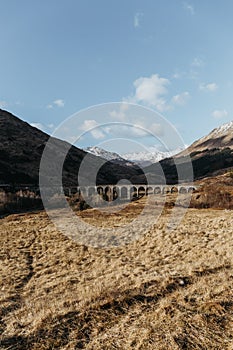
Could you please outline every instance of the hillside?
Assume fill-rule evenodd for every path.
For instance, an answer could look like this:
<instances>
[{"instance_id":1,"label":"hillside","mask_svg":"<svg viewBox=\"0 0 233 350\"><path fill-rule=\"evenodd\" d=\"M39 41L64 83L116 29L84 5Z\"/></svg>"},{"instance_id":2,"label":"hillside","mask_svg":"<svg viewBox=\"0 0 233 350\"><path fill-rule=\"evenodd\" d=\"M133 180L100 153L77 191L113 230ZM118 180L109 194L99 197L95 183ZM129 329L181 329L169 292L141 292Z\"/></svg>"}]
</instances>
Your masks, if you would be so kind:
<instances>
[{"instance_id":1,"label":"hillside","mask_svg":"<svg viewBox=\"0 0 233 350\"><path fill-rule=\"evenodd\" d=\"M0 184L15 184L13 185L25 184L38 185L39 177L39 169L41 157L46 143L49 139L48 135L18 118L6 111L0 109ZM124 164L121 165L108 162L99 170L97 181L99 183L115 183L123 178L129 179L141 172L139 168L135 167L128 167ZM86 154L86 152L73 146L71 146L64 163L63 172L63 184L67 186L76 186L78 170L82 160ZM60 157L66 149L68 143L54 138L53 149L54 157ZM98 168L99 158L90 154L90 173L93 169ZM57 170L53 158L49 165L54 171L54 179L51 179L51 182L56 182L56 176ZM90 174L86 174L87 179Z\"/></svg>"},{"instance_id":2,"label":"hillside","mask_svg":"<svg viewBox=\"0 0 233 350\"><path fill-rule=\"evenodd\" d=\"M224 172L228 169L233 166L233 122L231 122L215 129L207 135L196 141L186 149L170 158L162 160L158 163L145 168L145 172L153 174L158 173L160 167L162 167L168 183L176 183L178 180L175 163L176 161L183 170L184 177L180 180L185 181L189 179L185 177L186 172L185 169L190 167L190 160L191 158L193 168L194 180L196 180L211 176L214 176L219 173Z\"/></svg>"},{"instance_id":3,"label":"hillside","mask_svg":"<svg viewBox=\"0 0 233 350\"><path fill-rule=\"evenodd\" d=\"M207 135L203 137L196 141L192 144L185 150L181 152L176 155L178 157L185 155L187 153L192 154L204 152L207 150L220 149L218 150L227 149L225 148L233 149L233 121L230 122L225 124L224 124L217 128L213 130Z\"/></svg>"}]
</instances>

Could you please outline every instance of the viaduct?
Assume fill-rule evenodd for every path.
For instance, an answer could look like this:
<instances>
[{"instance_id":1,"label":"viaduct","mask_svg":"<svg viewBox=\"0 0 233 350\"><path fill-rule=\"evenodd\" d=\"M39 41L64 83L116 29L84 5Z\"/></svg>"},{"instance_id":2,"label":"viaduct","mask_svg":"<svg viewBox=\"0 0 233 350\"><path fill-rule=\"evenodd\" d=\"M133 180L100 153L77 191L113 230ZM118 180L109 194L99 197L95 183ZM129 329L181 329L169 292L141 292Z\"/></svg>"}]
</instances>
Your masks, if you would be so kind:
<instances>
[{"instance_id":1,"label":"viaduct","mask_svg":"<svg viewBox=\"0 0 233 350\"><path fill-rule=\"evenodd\" d=\"M196 185L190 184L168 185L148 185L136 184L128 185L103 185L93 186L71 187L65 187L59 189L55 187L44 189L47 193L63 193L67 196L71 196L76 193L83 194L83 196L87 198L96 195L105 196L107 200L111 201L117 198L130 200L134 197L140 197L150 195L155 195L171 193L191 193L198 188ZM22 197L27 196L29 192L39 195L40 191L38 187L29 185L28 186L22 185L23 186L12 187L9 185L0 185L0 189L4 190L7 192L18 192L19 196Z\"/></svg>"},{"instance_id":2,"label":"viaduct","mask_svg":"<svg viewBox=\"0 0 233 350\"><path fill-rule=\"evenodd\" d=\"M171 193L192 193L198 187L190 184L188 185L139 185L133 184L135 185L106 185L92 186L78 187L77 189L79 194L83 194L86 198L98 194L102 196L106 195L110 199L108 200L113 200L117 198L126 199L130 199L134 197L140 197L146 195L151 195ZM68 189L68 194L66 189L64 189L65 195L71 195L72 189Z\"/></svg>"}]
</instances>

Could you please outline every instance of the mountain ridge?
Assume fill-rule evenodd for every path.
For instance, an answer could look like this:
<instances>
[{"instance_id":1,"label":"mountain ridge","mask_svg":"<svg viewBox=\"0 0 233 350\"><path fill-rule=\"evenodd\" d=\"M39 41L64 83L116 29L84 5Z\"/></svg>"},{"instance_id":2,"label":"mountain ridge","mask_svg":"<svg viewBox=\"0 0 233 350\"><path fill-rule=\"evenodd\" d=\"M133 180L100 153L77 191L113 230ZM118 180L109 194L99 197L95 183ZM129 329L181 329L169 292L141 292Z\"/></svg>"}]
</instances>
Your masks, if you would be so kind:
<instances>
[{"instance_id":1,"label":"mountain ridge","mask_svg":"<svg viewBox=\"0 0 233 350\"><path fill-rule=\"evenodd\" d=\"M212 149L216 148L221 149L228 148L233 149L233 121L224 124L216 128L215 128L206 135L195 141L188 147L183 151L182 151L176 155L176 157L180 157L188 154L192 154L194 152L199 152L199 154L204 151L208 149Z\"/></svg>"},{"instance_id":2,"label":"mountain ridge","mask_svg":"<svg viewBox=\"0 0 233 350\"><path fill-rule=\"evenodd\" d=\"M7 111L0 109L0 184L6 184L10 183L15 185L20 184L26 184L39 185L39 174L40 162L44 148L50 136L42 131L15 116ZM66 186L78 186L78 170L81 163L87 152L76 147L62 140L53 138L53 150L55 159L61 157L69 144L69 151L66 156L63 167L63 184ZM142 173L138 167L128 167L110 162L106 162L98 172L97 183L115 183L124 178L130 179L131 177ZM89 155L90 172L99 168L100 159L93 155ZM56 175L57 169L52 158L50 166L54 173L54 179L50 180L56 182ZM86 174L87 178L90 174Z\"/></svg>"}]
</instances>

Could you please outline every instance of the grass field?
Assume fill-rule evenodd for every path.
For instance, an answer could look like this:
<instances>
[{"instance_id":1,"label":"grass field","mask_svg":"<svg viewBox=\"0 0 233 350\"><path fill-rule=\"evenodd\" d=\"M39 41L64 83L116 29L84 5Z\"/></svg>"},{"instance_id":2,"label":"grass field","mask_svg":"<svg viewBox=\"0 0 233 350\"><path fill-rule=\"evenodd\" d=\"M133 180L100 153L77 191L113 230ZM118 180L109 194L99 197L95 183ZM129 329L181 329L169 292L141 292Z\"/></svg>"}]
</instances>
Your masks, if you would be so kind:
<instances>
[{"instance_id":1,"label":"grass field","mask_svg":"<svg viewBox=\"0 0 233 350\"><path fill-rule=\"evenodd\" d=\"M58 232L44 212L11 215L0 220L1 295L0 349L58 349L127 350L131 349L142 350L210 349L233 350L233 269L232 210L189 209L178 227L172 231L166 231L166 225L172 209L166 208L158 221L137 240L118 247L96 248L75 242ZM142 211L144 198L131 204L120 214L112 214L104 218L91 208L79 214L84 221L95 224L96 230L102 225L114 228Z\"/></svg>"}]
</instances>

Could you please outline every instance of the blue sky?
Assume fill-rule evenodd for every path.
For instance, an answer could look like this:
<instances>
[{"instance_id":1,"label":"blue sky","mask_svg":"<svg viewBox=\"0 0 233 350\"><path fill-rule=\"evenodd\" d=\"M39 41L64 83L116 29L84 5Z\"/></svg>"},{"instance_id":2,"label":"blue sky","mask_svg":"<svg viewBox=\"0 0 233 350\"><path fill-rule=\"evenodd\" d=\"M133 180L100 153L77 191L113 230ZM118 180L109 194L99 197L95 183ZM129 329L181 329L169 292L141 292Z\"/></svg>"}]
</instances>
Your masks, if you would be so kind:
<instances>
[{"instance_id":1,"label":"blue sky","mask_svg":"<svg viewBox=\"0 0 233 350\"><path fill-rule=\"evenodd\" d=\"M116 1L104 0L95 1L85 0L0 0L0 42L1 46L0 61L0 107L12 112L21 118L51 133L55 127L71 115L90 106L109 102L126 101L140 104L158 111L171 123L175 126L187 145L204 135L217 126L232 120L233 106L232 92L233 88L233 44L233 24L232 20L233 4L231 0L215 1L150 0L145 1L133 0L120 0ZM92 133L79 146L94 145L96 140Z\"/></svg>"}]
</instances>

